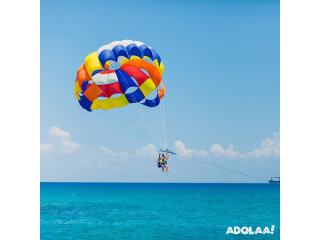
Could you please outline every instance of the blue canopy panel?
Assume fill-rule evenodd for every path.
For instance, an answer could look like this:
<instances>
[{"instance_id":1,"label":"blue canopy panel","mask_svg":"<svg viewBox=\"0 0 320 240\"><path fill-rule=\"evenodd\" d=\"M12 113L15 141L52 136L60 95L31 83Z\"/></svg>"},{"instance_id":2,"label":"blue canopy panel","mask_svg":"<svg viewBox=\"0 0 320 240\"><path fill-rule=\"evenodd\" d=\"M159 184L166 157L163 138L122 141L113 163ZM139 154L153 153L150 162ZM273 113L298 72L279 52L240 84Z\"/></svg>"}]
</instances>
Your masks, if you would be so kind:
<instances>
[{"instance_id":1,"label":"blue canopy panel","mask_svg":"<svg viewBox=\"0 0 320 240\"><path fill-rule=\"evenodd\" d=\"M139 49L141 53L142 57L146 56L153 60L153 56L151 51L149 47L147 45L143 44L144 45L140 45L139 48Z\"/></svg>"},{"instance_id":2,"label":"blue canopy panel","mask_svg":"<svg viewBox=\"0 0 320 240\"><path fill-rule=\"evenodd\" d=\"M85 92L87 85L89 81L84 81L86 82L83 82L81 86L82 92Z\"/></svg>"},{"instance_id":3,"label":"blue canopy panel","mask_svg":"<svg viewBox=\"0 0 320 240\"><path fill-rule=\"evenodd\" d=\"M79 99L79 103L82 107L83 108L88 111L90 112L92 111L91 108L92 102L87 98L83 95L82 94L80 101Z\"/></svg>"},{"instance_id":4,"label":"blue canopy panel","mask_svg":"<svg viewBox=\"0 0 320 240\"><path fill-rule=\"evenodd\" d=\"M110 60L115 61L117 61L117 59L114 54L112 50L106 49L105 49L101 51L98 57L100 61L100 62L104 68L106 62Z\"/></svg>"},{"instance_id":5,"label":"blue canopy panel","mask_svg":"<svg viewBox=\"0 0 320 240\"><path fill-rule=\"evenodd\" d=\"M138 89L133 92L128 94L125 94L125 95L127 99L130 103L137 103L141 101L145 98L143 94L139 88L136 88Z\"/></svg>"},{"instance_id":6,"label":"blue canopy panel","mask_svg":"<svg viewBox=\"0 0 320 240\"><path fill-rule=\"evenodd\" d=\"M153 57L152 61L153 59L153 62L156 58L158 61L159 66L161 62L161 59L157 52L153 49L150 49L152 53Z\"/></svg>"},{"instance_id":7,"label":"blue canopy panel","mask_svg":"<svg viewBox=\"0 0 320 240\"><path fill-rule=\"evenodd\" d=\"M124 45L117 44L119 45L114 46L112 50L116 59L118 59L119 56L123 56L129 59L129 55L127 51L126 47L122 46Z\"/></svg>"},{"instance_id":8,"label":"blue canopy panel","mask_svg":"<svg viewBox=\"0 0 320 240\"><path fill-rule=\"evenodd\" d=\"M141 90L140 89L126 72L121 69L118 69L115 71L118 79L118 81L122 90L125 94L125 95L127 99L130 103L136 103L141 101L145 98ZM138 88L133 92L131 93L125 93L130 87Z\"/></svg>"},{"instance_id":9,"label":"blue canopy panel","mask_svg":"<svg viewBox=\"0 0 320 240\"><path fill-rule=\"evenodd\" d=\"M126 47L130 57L132 56L136 56L140 58L142 58L141 53L137 45L133 43L130 44Z\"/></svg>"},{"instance_id":10,"label":"blue canopy panel","mask_svg":"<svg viewBox=\"0 0 320 240\"><path fill-rule=\"evenodd\" d=\"M147 99L144 101L146 102L140 103L149 107L154 107L158 106L160 102L160 97L159 99L158 93L156 97L156 98L151 100Z\"/></svg>"},{"instance_id":11,"label":"blue canopy panel","mask_svg":"<svg viewBox=\"0 0 320 240\"><path fill-rule=\"evenodd\" d=\"M115 72L117 76L120 86L123 92L125 93L128 88L133 87L138 87L135 83L127 73L121 69L116 69Z\"/></svg>"},{"instance_id":12,"label":"blue canopy panel","mask_svg":"<svg viewBox=\"0 0 320 240\"><path fill-rule=\"evenodd\" d=\"M102 71L104 71L104 69L102 70L96 70L92 73L92 77L96 74Z\"/></svg>"}]
</instances>

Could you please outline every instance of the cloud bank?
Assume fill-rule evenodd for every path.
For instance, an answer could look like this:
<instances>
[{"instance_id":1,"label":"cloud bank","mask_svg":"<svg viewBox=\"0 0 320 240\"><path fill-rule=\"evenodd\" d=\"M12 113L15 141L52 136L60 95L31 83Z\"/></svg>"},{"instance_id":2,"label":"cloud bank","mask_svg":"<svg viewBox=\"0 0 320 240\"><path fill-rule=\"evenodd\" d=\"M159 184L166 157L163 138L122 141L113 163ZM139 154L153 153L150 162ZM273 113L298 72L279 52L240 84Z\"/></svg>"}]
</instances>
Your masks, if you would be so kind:
<instances>
[{"instance_id":1,"label":"cloud bank","mask_svg":"<svg viewBox=\"0 0 320 240\"><path fill-rule=\"evenodd\" d=\"M46 153L50 151L57 151L63 154L70 154L81 149L80 145L78 143L71 141L71 137L69 133L60 129L60 128L53 126L49 131L49 142L40 144L40 149L42 153Z\"/></svg>"},{"instance_id":2,"label":"cloud bank","mask_svg":"<svg viewBox=\"0 0 320 240\"><path fill-rule=\"evenodd\" d=\"M182 141L175 141L174 144L174 149L177 154L190 157L194 156L198 156L202 157L204 156L208 156L208 153L206 151L202 150L187 149Z\"/></svg>"},{"instance_id":3,"label":"cloud bank","mask_svg":"<svg viewBox=\"0 0 320 240\"><path fill-rule=\"evenodd\" d=\"M246 153L242 153L239 151L234 149L234 146L230 143L225 149L221 144L215 143L211 145L209 151L192 149L187 149L182 141L178 141L174 142L174 148L175 152L181 155L189 157L206 157L212 155L219 158L224 159L231 159L260 158L272 158L280 156L280 131L274 133L272 138L265 137L262 141L260 147Z\"/></svg>"},{"instance_id":4,"label":"cloud bank","mask_svg":"<svg viewBox=\"0 0 320 240\"><path fill-rule=\"evenodd\" d=\"M273 133L273 138L271 139L267 137L261 142L260 148L259 148L247 153L248 156L257 157L255 158L274 156L279 156L280 154L280 131Z\"/></svg>"},{"instance_id":5,"label":"cloud bank","mask_svg":"<svg viewBox=\"0 0 320 240\"><path fill-rule=\"evenodd\" d=\"M279 157L280 153L280 131L274 133L272 138L267 137L262 140L260 147L246 153L242 153L234 148L233 144L229 144L225 149L221 144L215 143L211 145L209 151L193 149L189 149L185 146L184 142L179 140L174 142L173 150L179 155L190 157L207 157L211 155L223 159L265 158L275 157ZM66 155L79 151L82 148L79 144L71 140L71 134L55 126L49 130L49 138L48 142L40 143L41 154L49 154L53 152L57 152ZM120 151L118 152L106 147L101 146L100 149L104 156L121 159L125 159L131 156L140 157L145 157L156 156L158 153L156 148L151 144L144 146L131 154L125 151Z\"/></svg>"},{"instance_id":6,"label":"cloud bank","mask_svg":"<svg viewBox=\"0 0 320 240\"><path fill-rule=\"evenodd\" d=\"M149 144L136 151L135 155L142 156L150 156L157 155L158 153L157 149L151 144Z\"/></svg>"},{"instance_id":7,"label":"cloud bank","mask_svg":"<svg viewBox=\"0 0 320 240\"><path fill-rule=\"evenodd\" d=\"M210 152L214 154L216 156L222 158L226 158L230 159L237 158L244 158L245 156L246 155L242 154L238 151L234 150L234 148L232 144L229 144L227 148L225 149L219 144L213 144L210 148Z\"/></svg>"},{"instance_id":8,"label":"cloud bank","mask_svg":"<svg viewBox=\"0 0 320 240\"><path fill-rule=\"evenodd\" d=\"M219 144L213 144L210 149L210 152L216 156L217 157L230 159L239 158L258 158L275 157L279 157L280 155L280 131L273 133L273 135L272 139L267 137L263 139L260 145L260 148L255 149L247 153L241 153L238 151L234 150L234 148L232 144L231 144L225 149Z\"/></svg>"}]
</instances>

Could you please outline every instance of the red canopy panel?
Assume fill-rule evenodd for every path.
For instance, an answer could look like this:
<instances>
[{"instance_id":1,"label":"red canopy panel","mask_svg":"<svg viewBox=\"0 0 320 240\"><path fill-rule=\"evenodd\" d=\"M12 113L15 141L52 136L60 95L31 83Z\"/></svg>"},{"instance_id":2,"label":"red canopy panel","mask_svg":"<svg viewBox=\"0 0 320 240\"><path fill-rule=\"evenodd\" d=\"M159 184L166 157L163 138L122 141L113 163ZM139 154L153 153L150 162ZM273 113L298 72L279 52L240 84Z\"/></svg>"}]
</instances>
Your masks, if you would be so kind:
<instances>
[{"instance_id":1,"label":"red canopy panel","mask_svg":"<svg viewBox=\"0 0 320 240\"><path fill-rule=\"evenodd\" d=\"M114 82L114 83L102 85L97 85L102 91L102 93L97 97L106 97L110 98L112 95L117 94L124 94L124 93L121 88L119 82ZM88 83L86 89L88 89L91 85L92 84Z\"/></svg>"},{"instance_id":2,"label":"red canopy panel","mask_svg":"<svg viewBox=\"0 0 320 240\"><path fill-rule=\"evenodd\" d=\"M129 76L133 77L137 82L139 87L150 77L147 75L142 71L138 68L133 66L125 65L123 66L122 66L119 68L126 72Z\"/></svg>"}]
</instances>

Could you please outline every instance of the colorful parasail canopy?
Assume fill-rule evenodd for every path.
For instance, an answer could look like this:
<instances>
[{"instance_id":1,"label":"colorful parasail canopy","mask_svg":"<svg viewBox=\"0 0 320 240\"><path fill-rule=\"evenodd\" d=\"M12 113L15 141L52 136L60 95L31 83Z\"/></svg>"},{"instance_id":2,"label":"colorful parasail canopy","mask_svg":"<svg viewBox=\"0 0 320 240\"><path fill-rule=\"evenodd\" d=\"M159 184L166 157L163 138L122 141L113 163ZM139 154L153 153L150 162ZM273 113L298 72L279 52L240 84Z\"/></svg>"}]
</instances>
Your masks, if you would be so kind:
<instances>
[{"instance_id":1,"label":"colorful parasail canopy","mask_svg":"<svg viewBox=\"0 0 320 240\"><path fill-rule=\"evenodd\" d=\"M154 49L139 41L124 40L122 41L115 41L98 49L97 51L90 54L86 57L84 62L78 70L74 88L75 94L81 106L88 111L99 109L107 110L115 107L120 108L132 103L139 103L149 107L156 107L164 96L165 92L165 86L162 80L162 76L164 71L164 67L160 57ZM148 96L154 96L150 100Z\"/></svg>"}]
</instances>

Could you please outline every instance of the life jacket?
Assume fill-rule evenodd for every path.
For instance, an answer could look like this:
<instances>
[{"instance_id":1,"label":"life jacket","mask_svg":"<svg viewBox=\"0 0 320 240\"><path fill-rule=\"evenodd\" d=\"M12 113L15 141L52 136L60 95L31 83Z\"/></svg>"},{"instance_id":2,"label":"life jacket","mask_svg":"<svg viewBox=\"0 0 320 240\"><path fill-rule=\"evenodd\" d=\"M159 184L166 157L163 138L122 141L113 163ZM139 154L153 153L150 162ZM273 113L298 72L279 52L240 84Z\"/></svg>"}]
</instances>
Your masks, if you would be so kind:
<instances>
[{"instance_id":1,"label":"life jacket","mask_svg":"<svg viewBox=\"0 0 320 240\"><path fill-rule=\"evenodd\" d=\"M163 163L166 164L167 164L167 158L165 156L162 160Z\"/></svg>"}]
</instances>

